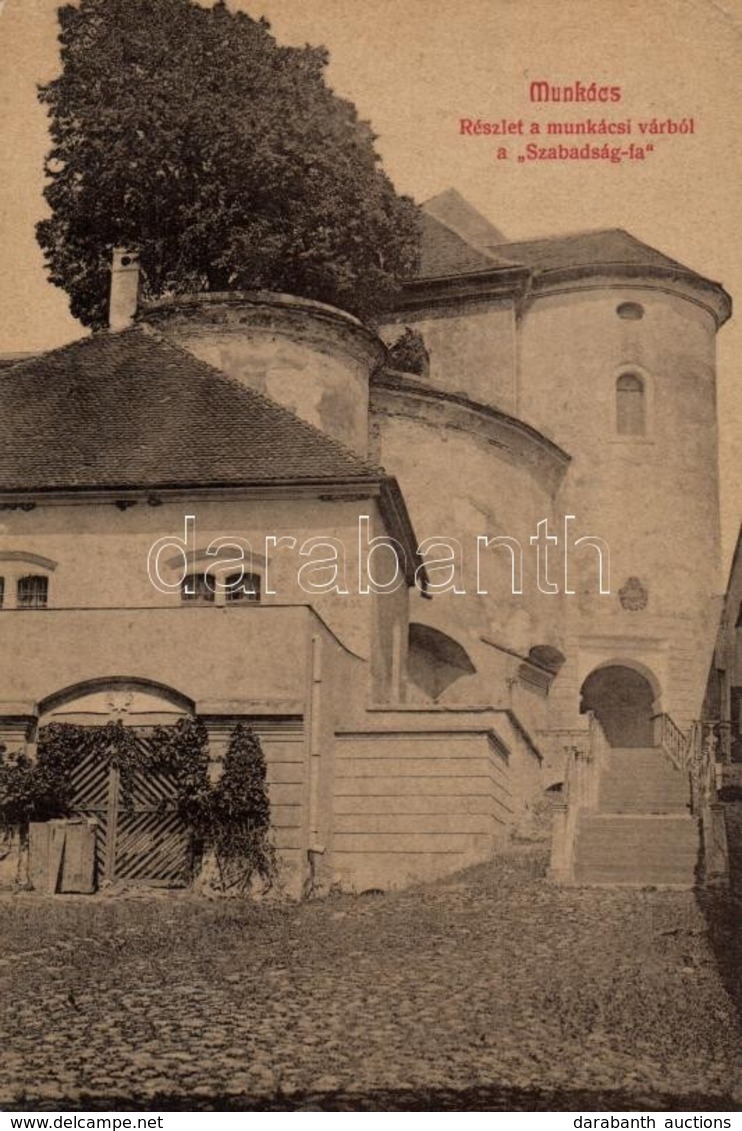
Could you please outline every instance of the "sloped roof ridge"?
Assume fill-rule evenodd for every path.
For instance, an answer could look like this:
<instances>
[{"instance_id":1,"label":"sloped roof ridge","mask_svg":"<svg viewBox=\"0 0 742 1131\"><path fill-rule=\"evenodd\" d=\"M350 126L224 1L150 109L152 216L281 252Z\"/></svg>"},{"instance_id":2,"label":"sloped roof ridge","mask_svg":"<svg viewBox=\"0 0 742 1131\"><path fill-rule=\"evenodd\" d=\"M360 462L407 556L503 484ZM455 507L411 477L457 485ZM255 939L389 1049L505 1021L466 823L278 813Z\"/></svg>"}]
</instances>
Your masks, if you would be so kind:
<instances>
[{"instance_id":1,"label":"sloped roof ridge","mask_svg":"<svg viewBox=\"0 0 742 1131\"><path fill-rule=\"evenodd\" d=\"M608 232L620 232L627 235L632 235L626 229L618 227L598 227L574 229L563 233L550 233L518 239L509 239L490 246L499 247L506 245L515 245L562 240L566 241L594 234L604 234Z\"/></svg>"},{"instance_id":2,"label":"sloped roof ridge","mask_svg":"<svg viewBox=\"0 0 742 1131\"><path fill-rule=\"evenodd\" d=\"M487 272L515 267L519 265L503 257L496 248L473 243L441 219L431 213L423 212L425 226L423 231L422 260L417 278L421 280L444 278ZM453 247L445 241L455 241Z\"/></svg>"},{"instance_id":3,"label":"sloped roof ridge","mask_svg":"<svg viewBox=\"0 0 742 1131\"><path fill-rule=\"evenodd\" d=\"M94 344L98 344L101 339L109 331L99 331L78 338L52 349L33 354L20 358L11 364L3 366L0 370L0 380L17 375L20 368L31 367L40 361L58 357L75 348L82 348Z\"/></svg>"},{"instance_id":4,"label":"sloped roof ridge","mask_svg":"<svg viewBox=\"0 0 742 1131\"><path fill-rule=\"evenodd\" d=\"M586 237L614 234L619 234L638 248L645 249L661 259L663 263L676 268L686 274L698 276L698 272L641 239L625 228L618 226L611 226L585 229L513 241L509 241L505 244L498 244L492 245L493 249L509 247L521 247L532 246L536 244L562 244L577 241ZM602 261L607 264L622 264L622 259L606 259Z\"/></svg>"},{"instance_id":5,"label":"sloped roof ridge","mask_svg":"<svg viewBox=\"0 0 742 1131\"><path fill-rule=\"evenodd\" d=\"M438 220L476 249L486 248L488 244L505 241L504 235L487 216L476 208L454 185L426 199L420 206L424 213ZM472 224L479 229L479 235L471 234ZM449 203L458 213L450 214ZM443 212L439 209L443 204Z\"/></svg>"},{"instance_id":6,"label":"sloped roof ridge","mask_svg":"<svg viewBox=\"0 0 742 1131\"><path fill-rule=\"evenodd\" d=\"M140 333L144 337L150 337L161 346L172 351L185 358L193 367L201 370L205 377L222 381L237 391L248 403L258 401L274 413L284 416L293 428L300 427L315 439L319 440L335 450L337 454L354 462L369 475L388 477L384 468L360 457L352 449L299 416L270 397L251 386L246 386L236 378L208 362L199 358L186 348L173 341L150 326L138 323L119 333L124 334Z\"/></svg>"},{"instance_id":7,"label":"sloped roof ridge","mask_svg":"<svg viewBox=\"0 0 742 1131\"><path fill-rule=\"evenodd\" d=\"M479 244L475 243L459 229L444 219L433 213L426 212L425 214L428 219L433 221L453 234L473 251L492 261L496 266L500 261L490 249L490 245ZM492 243L492 247L501 246Z\"/></svg>"}]
</instances>

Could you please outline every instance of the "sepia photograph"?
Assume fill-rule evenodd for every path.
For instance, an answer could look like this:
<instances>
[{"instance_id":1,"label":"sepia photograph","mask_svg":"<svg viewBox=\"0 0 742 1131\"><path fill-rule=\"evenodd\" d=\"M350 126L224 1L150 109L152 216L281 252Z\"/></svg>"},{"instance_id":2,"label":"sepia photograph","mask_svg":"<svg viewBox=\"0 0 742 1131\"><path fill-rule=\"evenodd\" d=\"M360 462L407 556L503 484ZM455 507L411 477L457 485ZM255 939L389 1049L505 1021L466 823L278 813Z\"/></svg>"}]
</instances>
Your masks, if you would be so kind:
<instances>
[{"instance_id":1,"label":"sepia photograph","mask_svg":"<svg viewBox=\"0 0 742 1131\"><path fill-rule=\"evenodd\" d=\"M742 1L732 0L112 0L0 0L0 820L0 1121L9 1128L165 1128L242 1112L491 1112L565 1128L734 1128L742 1105L742 332L735 304L742 302Z\"/></svg>"}]
</instances>

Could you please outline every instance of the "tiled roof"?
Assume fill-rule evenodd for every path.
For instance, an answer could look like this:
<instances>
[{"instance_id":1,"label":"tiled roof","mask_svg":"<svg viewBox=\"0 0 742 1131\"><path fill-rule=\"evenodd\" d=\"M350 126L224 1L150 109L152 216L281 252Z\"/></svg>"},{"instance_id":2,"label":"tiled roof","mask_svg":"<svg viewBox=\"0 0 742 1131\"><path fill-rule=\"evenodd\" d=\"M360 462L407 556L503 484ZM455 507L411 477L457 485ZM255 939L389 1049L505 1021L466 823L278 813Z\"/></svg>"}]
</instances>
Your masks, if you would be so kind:
<instances>
[{"instance_id":1,"label":"tiled roof","mask_svg":"<svg viewBox=\"0 0 742 1131\"><path fill-rule=\"evenodd\" d=\"M433 217L460 236L470 244L478 248L485 248L493 244L506 242L506 236L475 208L454 188L450 188L425 201L422 207L424 213Z\"/></svg>"},{"instance_id":2,"label":"tiled roof","mask_svg":"<svg viewBox=\"0 0 742 1131\"><path fill-rule=\"evenodd\" d=\"M639 267L658 267L677 271L687 275L694 273L676 261L640 241L622 229L606 229L525 241L497 242L490 237L483 239L489 223L482 218L483 229L478 238L474 239L475 225L464 209L469 207L463 199L449 193L435 198L423 207L422 255L418 278L427 279L464 275L485 270L517 266L531 268L535 274L557 270L606 266ZM468 224L467 236L454 223L461 211L460 221Z\"/></svg>"},{"instance_id":3,"label":"tiled roof","mask_svg":"<svg viewBox=\"0 0 742 1131\"><path fill-rule=\"evenodd\" d=\"M494 255L500 255L515 263L531 267L538 272L577 267L604 266L641 266L671 268L686 274L692 273L688 268L643 243L622 229L606 229L518 242L512 242L489 245L487 250Z\"/></svg>"},{"instance_id":4,"label":"tiled roof","mask_svg":"<svg viewBox=\"0 0 742 1131\"><path fill-rule=\"evenodd\" d=\"M144 487L331 481L378 478L384 473L260 393L245 387L147 329L135 327L116 334L102 333L13 366L0 373L0 490L13 491L73 488Z\"/></svg>"},{"instance_id":5,"label":"tiled roof","mask_svg":"<svg viewBox=\"0 0 742 1131\"><path fill-rule=\"evenodd\" d=\"M419 278L439 278L454 275L461 275L476 271L491 270L501 265L496 254L477 249L435 217L422 211L422 224L421 259L418 274Z\"/></svg>"},{"instance_id":6,"label":"tiled roof","mask_svg":"<svg viewBox=\"0 0 742 1131\"><path fill-rule=\"evenodd\" d=\"M495 227L454 189L448 189L422 205L423 229L421 266L417 276L420 280L463 275L499 267L530 267L535 275L551 271L608 266L662 268L689 276L695 272L637 239L626 231L618 228L587 231L523 241L506 241Z\"/></svg>"}]
</instances>

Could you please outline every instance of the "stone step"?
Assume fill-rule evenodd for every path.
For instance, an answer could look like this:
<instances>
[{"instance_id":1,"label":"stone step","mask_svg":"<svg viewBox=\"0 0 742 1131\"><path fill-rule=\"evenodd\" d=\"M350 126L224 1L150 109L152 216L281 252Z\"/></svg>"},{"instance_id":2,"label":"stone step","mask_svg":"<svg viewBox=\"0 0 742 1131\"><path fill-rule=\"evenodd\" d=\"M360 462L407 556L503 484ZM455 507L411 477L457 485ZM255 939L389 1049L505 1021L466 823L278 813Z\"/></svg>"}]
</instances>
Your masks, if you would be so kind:
<instances>
[{"instance_id":1,"label":"stone step","mask_svg":"<svg viewBox=\"0 0 742 1131\"><path fill-rule=\"evenodd\" d=\"M663 758L668 764L672 764L670 759L661 746L651 746L649 747L630 747L626 748L614 747L609 748L611 754L619 755L625 757L644 757L648 759L655 758Z\"/></svg>"},{"instance_id":2,"label":"stone step","mask_svg":"<svg viewBox=\"0 0 742 1131\"><path fill-rule=\"evenodd\" d=\"M672 800L682 800L687 798L691 792L689 786L684 786L673 783L656 783L636 782L622 783L601 781L600 786L600 796L632 797L645 796L649 798L658 797L666 797Z\"/></svg>"},{"instance_id":3,"label":"stone step","mask_svg":"<svg viewBox=\"0 0 742 1131\"><path fill-rule=\"evenodd\" d=\"M669 813L682 814L688 812L690 801L690 783L687 771L677 769L660 747L647 748L615 748L607 755L601 769L599 788L599 810L608 813Z\"/></svg>"},{"instance_id":4,"label":"stone step","mask_svg":"<svg viewBox=\"0 0 742 1131\"><path fill-rule=\"evenodd\" d=\"M608 832L612 831L617 835L623 836L633 833L640 835L657 835L661 833L671 833L681 835L689 835L696 825L695 819L690 816L669 815L665 816L645 815L604 815L599 812L583 810L579 819L580 831Z\"/></svg>"},{"instance_id":5,"label":"stone step","mask_svg":"<svg viewBox=\"0 0 742 1131\"><path fill-rule=\"evenodd\" d=\"M619 765L629 766L633 768L642 768L649 772L655 769L659 771L666 770L672 773L683 773L661 747L647 749L611 748L606 757L607 764L612 767Z\"/></svg>"},{"instance_id":6,"label":"stone step","mask_svg":"<svg viewBox=\"0 0 742 1131\"><path fill-rule=\"evenodd\" d=\"M669 778L683 780L687 775L686 771L679 770L670 763L654 761L645 763L640 763L630 759L620 760L615 757L609 757L604 760L604 772L617 776L638 776L654 778Z\"/></svg>"},{"instance_id":7,"label":"stone step","mask_svg":"<svg viewBox=\"0 0 742 1131\"><path fill-rule=\"evenodd\" d=\"M695 879L700 844L698 822L690 816L617 815L597 813L581 813L578 823L575 846L575 882L590 884L618 884L664 886L692 886Z\"/></svg>"},{"instance_id":8,"label":"stone step","mask_svg":"<svg viewBox=\"0 0 742 1131\"><path fill-rule=\"evenodd\" d=\"M629 813L638 815L645 814L669 814L682 815L690 812L689 798L670 799L660 796L651 797L646 795L641 795L633 797L607 796L601 794L599 802L599 811L613 814Z\"/></svg>"},{"instance_id":9,"label":"stone step","mask_svg":"<svg viewBox=\"0 0 742 1131\"><path fill-rule=\"evenodd\" d=\"M689 889L695 886L697 878L695 867L688 867L675 871L664 869L651 870L628 867L620 870L606 871L599 868L584 869L577 866L574 875L574 882L579 885L589 886L596 884L603 886L620 886L627 885L639 887L647 886L660 887L681 887Z\"/></svg>"},{"instance_id":10,"label":"stone step","mask_svg":"<svg viewBox=\"0 0 742 1131\"><path fill-rule=\"evenodd\" d=\"M606 794L633 796L643 794L649 796L667 796L673 798L682 798L688 796L690 792L690 783L678 783L671 781L648 782L643 780L618 782L604 779L600 783L600 792Z\"/></svg>"},{"instance_id":11,"label":"stone step","mask_svg":"<svg viewBox=\"0 0 742 1131\"><path fill-rule=\"evenodd\" d=\"M690 786L680 787L673 784L659 783L655 784L642 782L634 783L624 783L600 782L600 796L631 797L645 796L649 798L658 797L666 797L671 800L684 800L690 796Z\"/></svg>"},{"instance_id":12,"label":"stone step","mask_svg":"<svg viewBox=\"0 0 742 1131\"><path fill-rule=\"evenodd\" d=\"M597 845L604 843L614 847L618 850L625 845L650 843L654 846L680 845L684 842L690 843L690 834L670 828L654 826L648 830L629 828L625 830L613 826L607 829L580 826L580 835L585 843ZM658 823L666 824L673 819L664 816L656 819ZM652 817L647 815L646 820L652 822ZM607 822L611 818L606 816ZM632 819L627 816L626 821Z\"/></svg>"},{"instance_id":13,"label":"stone step","mask_svg":"<svg viewBox=\"0 0 742 1131\"><path fill-rule=\"evenodd\" d=\"M682 774L682 770L675 766L674 762L661 749L638 753L634 750L612 750L606 754L605 761L610 767L621 766L627 766L633 769L641 767L649 772L656 769L659 773L666 770L669 774Z\"/></svg>"},{"instance_id":14,"label":"stone step","mask_svg":"<svg viewBox=\"0 0 742 1131\"><path fill-rule=\"evenodd\" d=\"M666 778L658 779L637 778L637 779L620 778L616 775L607 775L603 774L600 784L601 789L607 792L622 793L637 793L641 792L650 794L662 790L673 796L681 796L688 793L690 788L690 783L681 779Z\"/></svg>"},{"instance_id":15,"label":"stone step","mask_svg":"<svg viewBox=\"0 0 742 1131\"><path fill-rule=\"evenodd\" d=\"M620 773L631 776L668 777L683 779L686 775L685 771L678 769L671 762L654 760L643 763L630 759L620 759L614 756L608 756L604 762L605 772L616 774Z\"/></svg>"},{"instance_id":16,"label":"stone step","mask_svg":"<svg viewBox=\"0 0 742 1131\"><path fill-rule=\"evenodd\" d=\"M613 815L634 815L659 816L668 815L682 816L690 813L690 806L688 802L680 802L673 804L666 801L659 801L654 802L646 800L628 801L618 801L614 802L601 800L600 807L600 812Z\"/></svg>"}]
</instances>

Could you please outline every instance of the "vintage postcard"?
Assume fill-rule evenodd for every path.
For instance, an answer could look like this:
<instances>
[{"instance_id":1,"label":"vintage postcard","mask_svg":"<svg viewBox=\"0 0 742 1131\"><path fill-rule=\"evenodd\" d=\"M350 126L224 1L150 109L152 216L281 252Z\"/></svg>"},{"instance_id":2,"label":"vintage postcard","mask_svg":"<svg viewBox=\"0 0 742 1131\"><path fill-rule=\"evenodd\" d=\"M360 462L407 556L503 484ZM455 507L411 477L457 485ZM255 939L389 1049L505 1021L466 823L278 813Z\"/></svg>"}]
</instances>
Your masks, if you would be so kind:
<instances>
[{"instance_id":1,"label":"vintage postcard","mask_svg":"<svg viewBox=\"0 0 742 1131\"><path fill-rule=\"evenodd\" d=\"M740 392L742 4L698 0L100 0L0 0L0 224L0 889L3 1046L0 1107L13 1128L20 1112L55 1113L51 1127L168 1127L202 1112L495 1112L577 1127L732 1127L739 1107L740 901L742 894L742 396Z\"/></svg>"}]
</instances>

